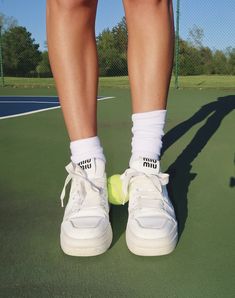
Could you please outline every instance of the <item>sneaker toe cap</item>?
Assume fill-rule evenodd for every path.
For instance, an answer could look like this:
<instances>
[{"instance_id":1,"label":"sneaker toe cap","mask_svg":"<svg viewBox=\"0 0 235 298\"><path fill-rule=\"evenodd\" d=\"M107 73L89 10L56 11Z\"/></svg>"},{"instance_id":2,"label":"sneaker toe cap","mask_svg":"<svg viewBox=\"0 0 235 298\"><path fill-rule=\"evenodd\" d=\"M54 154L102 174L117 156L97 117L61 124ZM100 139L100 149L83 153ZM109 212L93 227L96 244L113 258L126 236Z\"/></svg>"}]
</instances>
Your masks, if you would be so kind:
<instances>
[{"instance_id":1,"label":"sneaker toe cap","mask_svg":"<svg viewBox=\"0 0 235 298\"><path fill-rule=\"evenodd\" d=\"M130 220L129 227L134 234L138 237L140 238L153 239L168 238L172 235L176 233L177 228L177 224L175 220L173 218L171 219L167 217L161 216L163 217L157 216L153 216L151 217L139 217L135 219Z\"/></svg>"},{"instance_id":2,"label":"sneaker toe cap","mask_svg":"<svg viewBox=\"0 0 235 298\"><path fill-rule=\"evenodd\" d=\"M107 218L105 217L96 217L92 216L94 217L80 217L75 219L71 219L63 222L61 226L61 229L63 233L64 233L71 238L78 239L90 239L97 238L103 235L107 229L108 227L109 222Z\"/></svg>"}]
</instances>

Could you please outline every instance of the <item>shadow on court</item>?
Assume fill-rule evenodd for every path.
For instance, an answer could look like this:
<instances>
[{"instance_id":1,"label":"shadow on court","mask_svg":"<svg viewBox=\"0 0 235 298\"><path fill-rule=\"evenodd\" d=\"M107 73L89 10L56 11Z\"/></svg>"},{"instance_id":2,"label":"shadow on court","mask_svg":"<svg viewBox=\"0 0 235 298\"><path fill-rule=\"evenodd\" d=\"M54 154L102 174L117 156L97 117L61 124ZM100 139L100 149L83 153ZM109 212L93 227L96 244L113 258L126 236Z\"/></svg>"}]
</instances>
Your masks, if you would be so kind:
<instances>
[{"instance_id":1,"label":"shadow on court","mask_svg":"<svg viewBox=\"0 0 235 298\"><path fill-rule=\"evenodd\" d=\"M231 187L235 187L235 176L234 176L230 178L229 185ZM234 174L235 172L235 152L234 154L233 164L234 166Z\"/></svg>"},{"instance_id":2,"label":"shadow on court","mask_svg":"<svg viewBox=\"0 0 235 298\"><path fill-rule=\"evenodd\" d=\"M170 174L169 193L175 207L177 217L179 226L179 236L181 236L184 229L186 220L188 215L187 200L188 202L187 195L189 186L192 180L194 180L198 173L191 173L192 166L191 164L197 157L217 130L219 127L222 121L231 111L235 109L235 96L231 95L232 96L220 97L215 101L201 107L199 111L195 113L192 117L181 123L169 131L165 136L163 140L163 154L170 146L184 135L191 128L198 123L207 119L206 123L199 129L189 144L169 167L166 171Z\"/></svg>"},{"instance_id":3,"label":"shadow on court","mask_svg":"<svg viewBox=\"0 0 235 298\"><path fill-rule=\"evenodd\" d=\"M192 163L197 157L206 145L210 139L215 133L219 127L222 121L229 113L235 109L235 95L228 95L230 96L220 97L215 101L202 106L193 116L179 124L166 133L163 139L162 157L168 148L169 148L195 125L207 119L206 123L199 129L191 141L176 159L168 168L166 172L170 174L170 181L168 186L169 194L175 208L177 218L179 227L179 238L182 235L188 215L188 200L187 195L190 184L198 174L191 172L192 167ZM125 231L128 214L128 204L124 206L112 206L111 215L111 222L116 222L113 226L114 237L112 247L114 245ZM234 178L230 180L233 181L229 186L233 187Z\"/></svg>"}]
</instances>

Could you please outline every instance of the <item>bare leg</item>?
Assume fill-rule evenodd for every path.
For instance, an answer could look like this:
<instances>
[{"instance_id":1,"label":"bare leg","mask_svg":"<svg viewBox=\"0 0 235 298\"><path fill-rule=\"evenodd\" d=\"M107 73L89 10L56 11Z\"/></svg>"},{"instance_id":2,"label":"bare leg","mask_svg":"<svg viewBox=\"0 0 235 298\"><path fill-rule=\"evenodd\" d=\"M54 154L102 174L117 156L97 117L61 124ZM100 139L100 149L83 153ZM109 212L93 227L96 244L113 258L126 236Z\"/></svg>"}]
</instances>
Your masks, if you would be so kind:
<instances>
[{"instance_id":1,"label":"bare leg","mask_svg":"<svg viewBox=\"0 0 235 298\"><path fill-rule=\"evenodd\" d=\"M97 103L98 65L95 32L94 27L98 0L47 0L47 31L50 60L66 124L70 139L71 163L65 167L69 175L66 179L61 196L62 207L65 195L65 188L69 180L72 179L70 194L61 226L60 239L60 245L65 254L76 256L94 256L105 252L109 247L112 241L112 231L109 219L109 206L106 194L107 182L105 172L105 159L97 136L97 123L96 119Z\"/></svg>"},{"instance_id":2,"label":"bare leg","mask_svg":"<svg viewBox=\"0 0 235 298\"><path fill-rule=\"evenodd\" d=\"M126 15L128 30L128 66L131 89L133 113L144 112L160 109L165 109L166 107L169 84L172 69L174 34L172 4L171 0L123 0Z\"/></svg>"},{"instance_id":3,"label":"bare leg","mask_svg":"<svg viewBox=\"0 0 235 298\"><path fill-rule=\"evenodd\" d=\"M50 61L56 83L61 105L69 136L72 141L97 135L96 111L97 107L96 100L97 96L98 74L98 63L95 36L95 21L97 5L97 0L47 0L47 36Z\"/></svg>"},{"instance_id":4,"label":"bare leg","mask_svg":"<svg viewBox=\"0 0 235 298\"><path fill-rule=\"evenodd\" d=\"M133 121L132 156L129 163L132 170L137 173L138 178L131 180L131 186L128 193L129 203L128 209L129 214L126 231L126 240L129 250L136 255L147 256L157 256L168 254L174 250L177 242L177 223L173 207L167 194L166 184L168 183L168 175L161 173L159 159L161 146L161 142L165 120L167 97L172 66L174 33L173 27L172 10L171 0L123 0L126 14L129 38L128 47L128 65L132 99L133 112L132 119Z\"/></svg>"}]
</instances>

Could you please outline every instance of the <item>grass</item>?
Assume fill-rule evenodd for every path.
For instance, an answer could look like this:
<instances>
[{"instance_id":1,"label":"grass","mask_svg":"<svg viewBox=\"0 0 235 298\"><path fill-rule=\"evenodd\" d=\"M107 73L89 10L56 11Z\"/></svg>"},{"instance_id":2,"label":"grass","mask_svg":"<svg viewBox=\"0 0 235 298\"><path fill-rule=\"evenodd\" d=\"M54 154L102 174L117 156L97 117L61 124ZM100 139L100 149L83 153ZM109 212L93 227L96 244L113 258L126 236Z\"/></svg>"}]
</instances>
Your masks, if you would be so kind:
<instances>
[{"instance_id":1,"label":"grass","mask_svg":"<svg viewBox=\"0 0 235 298\"><path fill-rule=\"evenodd\" d=\"M179 88L212 88L235 89L235 76L230 76L208 75L201 75L197 76L185 76L179 77ZM10 77L6 77L5 82L6 88L40 88L55 89L55 84L53 78L24 78ZM129 88L129 84L128 77L101 77L99 80L99 86L102 87ZM171 87L174 88L174 77L172 77L171 83ZM1 87L0 92L3 91Z\"/></svg>"},{"instance_id":2,"label":"grass","mask_svg":"<svg viewBox=\"0 0 235 298\"><path fill-rule=\"evenodd\" d=\"M183 76L179 78L179 84L181 88L197 87L198 88L211 88L216 89L220 88L231 89L235 89L235 76L231 76L209 75L200 75L198 76Z\"/></svg>"}]
</instances>

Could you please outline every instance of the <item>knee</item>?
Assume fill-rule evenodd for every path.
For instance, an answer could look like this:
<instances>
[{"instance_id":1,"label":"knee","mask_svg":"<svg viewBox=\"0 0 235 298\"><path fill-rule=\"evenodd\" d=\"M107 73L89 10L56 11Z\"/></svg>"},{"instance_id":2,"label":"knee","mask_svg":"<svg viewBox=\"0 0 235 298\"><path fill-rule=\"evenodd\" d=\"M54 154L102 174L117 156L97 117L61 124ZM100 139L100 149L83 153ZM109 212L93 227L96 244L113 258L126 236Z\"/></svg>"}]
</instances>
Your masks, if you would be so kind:
<instances>
[{"instance_id":1,"label":"knee","mask_svg":"<svg viewBox=\"0 0 235 298\"><path fill-rule=\"evenodd\" d=\"M59 9L67 11L71 11L83 8L92 8L97 5L96 4L97 0L48 0L49 2L53 2Z\"/></svg>"}]
</instances>

